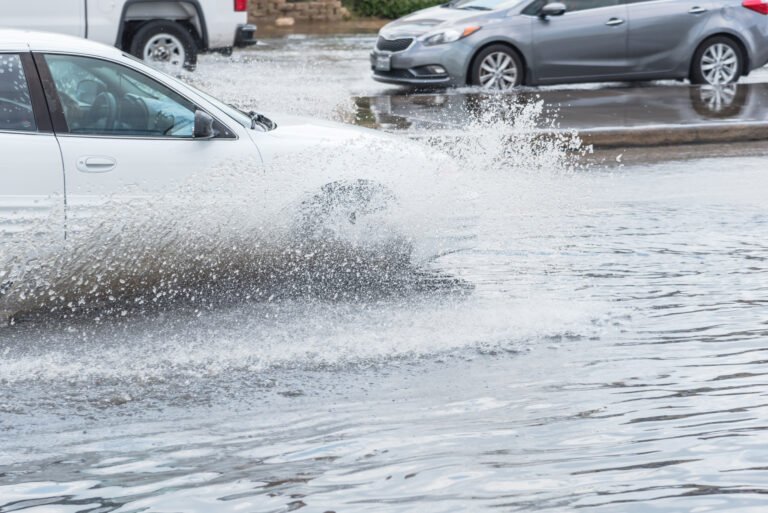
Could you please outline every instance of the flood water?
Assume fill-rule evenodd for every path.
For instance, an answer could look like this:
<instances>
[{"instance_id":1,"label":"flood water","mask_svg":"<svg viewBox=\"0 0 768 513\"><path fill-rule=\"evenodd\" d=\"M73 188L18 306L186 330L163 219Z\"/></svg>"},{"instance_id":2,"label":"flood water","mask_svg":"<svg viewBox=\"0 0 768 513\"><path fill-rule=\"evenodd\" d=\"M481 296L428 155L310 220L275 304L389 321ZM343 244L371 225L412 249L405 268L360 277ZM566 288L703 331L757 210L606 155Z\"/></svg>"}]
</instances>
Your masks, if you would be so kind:
<instances>
[{"instance_id":1,"label":"flood water","mask_svg":"<svg viewBox=\"0 0 768 513\"><path fill-rule=\"evenodd\" d=\"M37 314L0 331L0 512L304 512L607 511L624 512L765 511L768 504L768 372L768 316L768 176L763 156L676 159L622 165L619 153L611 166L590 164L556 148L535 145L510 152L500 147L498 120L481 119L450 147L471 202L433 210L445 232L461 229L472 245L403 270L396 279L343 282L326 293L281 294L281 278L271 279L264 294L212 291L201 301L69 316ZM367 37L298 42L294 52L269 50L232 61L216 57L204 59L194 80L220 96L238 96L241 103L335 119L355 119L353 96L388 94L364 79ZM321 69L320 58L343 70L339 81L301 81ZM252 70L234 85L224 83L221 70ZM435 233L415 233L417 247ZM262 83L265 76L275 77L276 86Z\"/></svg>"}]
</instances>

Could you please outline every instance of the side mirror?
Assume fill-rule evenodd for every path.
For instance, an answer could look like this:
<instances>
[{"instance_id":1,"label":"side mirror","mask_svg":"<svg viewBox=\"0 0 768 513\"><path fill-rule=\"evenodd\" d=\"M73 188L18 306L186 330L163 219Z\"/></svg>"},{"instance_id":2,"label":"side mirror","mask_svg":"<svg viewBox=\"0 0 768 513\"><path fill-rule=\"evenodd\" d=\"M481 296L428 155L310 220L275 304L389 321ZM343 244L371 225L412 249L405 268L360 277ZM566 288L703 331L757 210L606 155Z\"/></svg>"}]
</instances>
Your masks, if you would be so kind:
<instances>
[{"instance_id":1,"label":"side mirror","mask_svg":"<svg viewBox=\"0 0 768 513\"><path fill-rule=\"evenodd\" d=\"M539 13L539 18L546 18L550 16L560 16L564 15L567 11L566 5L560 2L554 2L546 4L542 7Z\"/></svg>"},{"instance_id":2,"label":"side mirror","mask_svg":"<svg viewBox=\"0 0 768 513\"><path fill-rule=\"evenodd\" d=\"M215 135L213 126L214 120L210 115L201 110L196 110L194 117L194 122L193 137L196 139L212 139Z\"/></svg>"}]
</instances>

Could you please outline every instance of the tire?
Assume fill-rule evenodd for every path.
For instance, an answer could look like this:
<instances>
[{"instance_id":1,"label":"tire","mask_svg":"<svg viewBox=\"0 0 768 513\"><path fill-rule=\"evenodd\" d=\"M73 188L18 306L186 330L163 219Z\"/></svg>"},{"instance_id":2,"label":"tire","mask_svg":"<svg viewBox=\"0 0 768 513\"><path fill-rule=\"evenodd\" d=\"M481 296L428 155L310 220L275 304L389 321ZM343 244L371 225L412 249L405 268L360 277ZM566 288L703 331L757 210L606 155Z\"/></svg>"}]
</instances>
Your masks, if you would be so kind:
<instances>
[{"instance_id":1,"label":"tire","mask_svg":"<svg viewBox=\"0 0 768 513\"><path fill-rule=\"evenodd\" d=\"M694 84L703 85L724 85L738 82L744 71L745 58L739 45L732 39L722 36L718 36L707 40L698 48L693 57L690 81Z\"/></svg>"},{"instance_id":2,"label":"tire","mask_svg":"<svg viewBox=\"0 0 768 513\"><path fill-rule=\"evenodd\" d=\"M197 64L198 48L195 38L189 29L178 23L168 20L155 20L146 23L139 28L133 37L129 53L151 65L163 67L178 71L183 69L194 70Z\"/></svg>"},{"instance_id":3,"label":"tire","mask_svg":"<svg viewBox=\"0 0 768 513\"><path fill-rule=\"evenodd\" d=\"M509 91L521 85L524 78L524 69L521 58L517 51L503 44L495 44L484 49L476 55L471 68L471 84L487 90Z\"/></svg>"},{"instance_id":4,"label":"tire","mask_svg":"<svg viewBox=\"0 0 768 513\"><path fill-rule=\"evenodd\" d=\"M395 201L394 195L386 188L374 182L362 179L346 182L334 182L326 185L316 194L303 203L300 225L302 236L307 239L314 240L331 239L338 235L339 228L343 231L345 226L351 226L356 224L366 216L386 211Z\"/></svg>"},{"instance_id":5,"label":"tire","mask_svg":"<svg viewBox=\"0 0 768 513\"><path fill-rule=\"evenodd\" d=\"M396 195L386 187L376 182L362 179L329 183L302 203L297 229L295 242L311 256L313 267L322 271L315 274L333 286L358 280L365 282L385 280L409 266L413 253L413 244L389 223L398 203Z\"/></svg>"}]
</instances>

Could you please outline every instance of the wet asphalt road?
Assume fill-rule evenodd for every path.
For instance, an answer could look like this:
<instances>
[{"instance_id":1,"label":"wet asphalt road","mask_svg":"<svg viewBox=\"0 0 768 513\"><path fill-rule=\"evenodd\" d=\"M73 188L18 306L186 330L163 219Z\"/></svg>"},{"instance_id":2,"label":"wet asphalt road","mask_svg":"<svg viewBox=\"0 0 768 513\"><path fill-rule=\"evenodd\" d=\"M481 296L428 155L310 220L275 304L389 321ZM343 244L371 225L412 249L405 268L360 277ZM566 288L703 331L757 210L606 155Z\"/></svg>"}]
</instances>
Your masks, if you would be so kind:
<instances>
[{"instance_id":1,"label":"wet asphalt road","mask_svg":"<svg viewBox=\"0 0 768 513\"><path fill-rule=\"evenodd\" d=\"M0 332L0 511L33 513L118 512L451 512L455 511L764 512L768 490L765 465L768 424L768 384L765 371L768 265L765 151L711 158L689 149L647 162L591 164L570 152L523 137L515 148L505 145L510 125L498 112L516 115L514 127L531 129L553 121L545 111L514 107L462 91L412 98L415 114L385 114L415 122L443 111L436 101L477 103L479 113L445 149L461 172L456 184L465 202L432 202L430 211L399 212L416 225L425 217L450 221L413 237L416 247L437 235L464 231L474 243L470 249L436 258L399 280L343 284L327 294L280 296L276 291L303 269L259 284L269 293L254 297L234 290L198 303L61 317L40 315ZM359 98L399 108L409 102L399 92L370 82L365 67L371 36L289 39L231 58L208 56L189 80L240 106L354 122L366 117ZM630 87L566 87L542 91L542 96L605 104L604 98L651 97ZM388 166L386 159L348 159L325 154L325 166ZM691 97L664 84L651 84L660 97L683 106ZM419 166L397 170L404 186L430 191L415 179ZM207 209L213 219L223 205L199 206L191 193L188 209ZM147 228L144 237L167 237L170 225ZM348 265L348 254L338 254L339 266Z\"/></svg>"}]
</instances>

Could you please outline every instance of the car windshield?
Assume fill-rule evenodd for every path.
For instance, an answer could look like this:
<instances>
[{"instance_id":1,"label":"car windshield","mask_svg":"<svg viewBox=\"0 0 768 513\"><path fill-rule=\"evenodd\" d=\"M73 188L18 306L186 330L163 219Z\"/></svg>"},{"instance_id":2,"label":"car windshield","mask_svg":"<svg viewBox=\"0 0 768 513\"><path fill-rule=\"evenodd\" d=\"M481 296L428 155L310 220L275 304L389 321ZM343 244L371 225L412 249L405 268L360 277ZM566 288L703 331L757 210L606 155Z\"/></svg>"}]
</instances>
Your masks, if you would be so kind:
<instances>
[{"instance_id":1,"label":"car windshield","mask_svg":"<svg viewBox=\"0 0 768 513\"><path fill-rule=\"evenodd\" d=\"M192 91L201 96L221 110L231 118L240 124L245 127L251 126L251 116L239 109L222 101L198 88L180 80L175 77L168 75L167 78L169 78L179 85Z\"/></svg>"},{"instance_id":2,"label":"car windshield","mask_svg":"<svg viewBox=\"0 0 768 513\"><path fill-rule=\"evenodd\" d=\"M453 0L443 5L448 8L470 10L489 11L509 7L520 2L516 0Z\"/></svg>"},{"instance_id":3,"label":"car windshield","mask_svg":"<svg viewBox=\"0 0 768 513\"><path fill-rule=\"evenodd\" d=\"M246 127L251 126L251 118L249 114L229 104L227 104L215 97L203 91L196 87L187 84L190 88L194 89L196 93L207 99L208 101L216 106L237 122Z\"/></svg>"}]
</instances>

